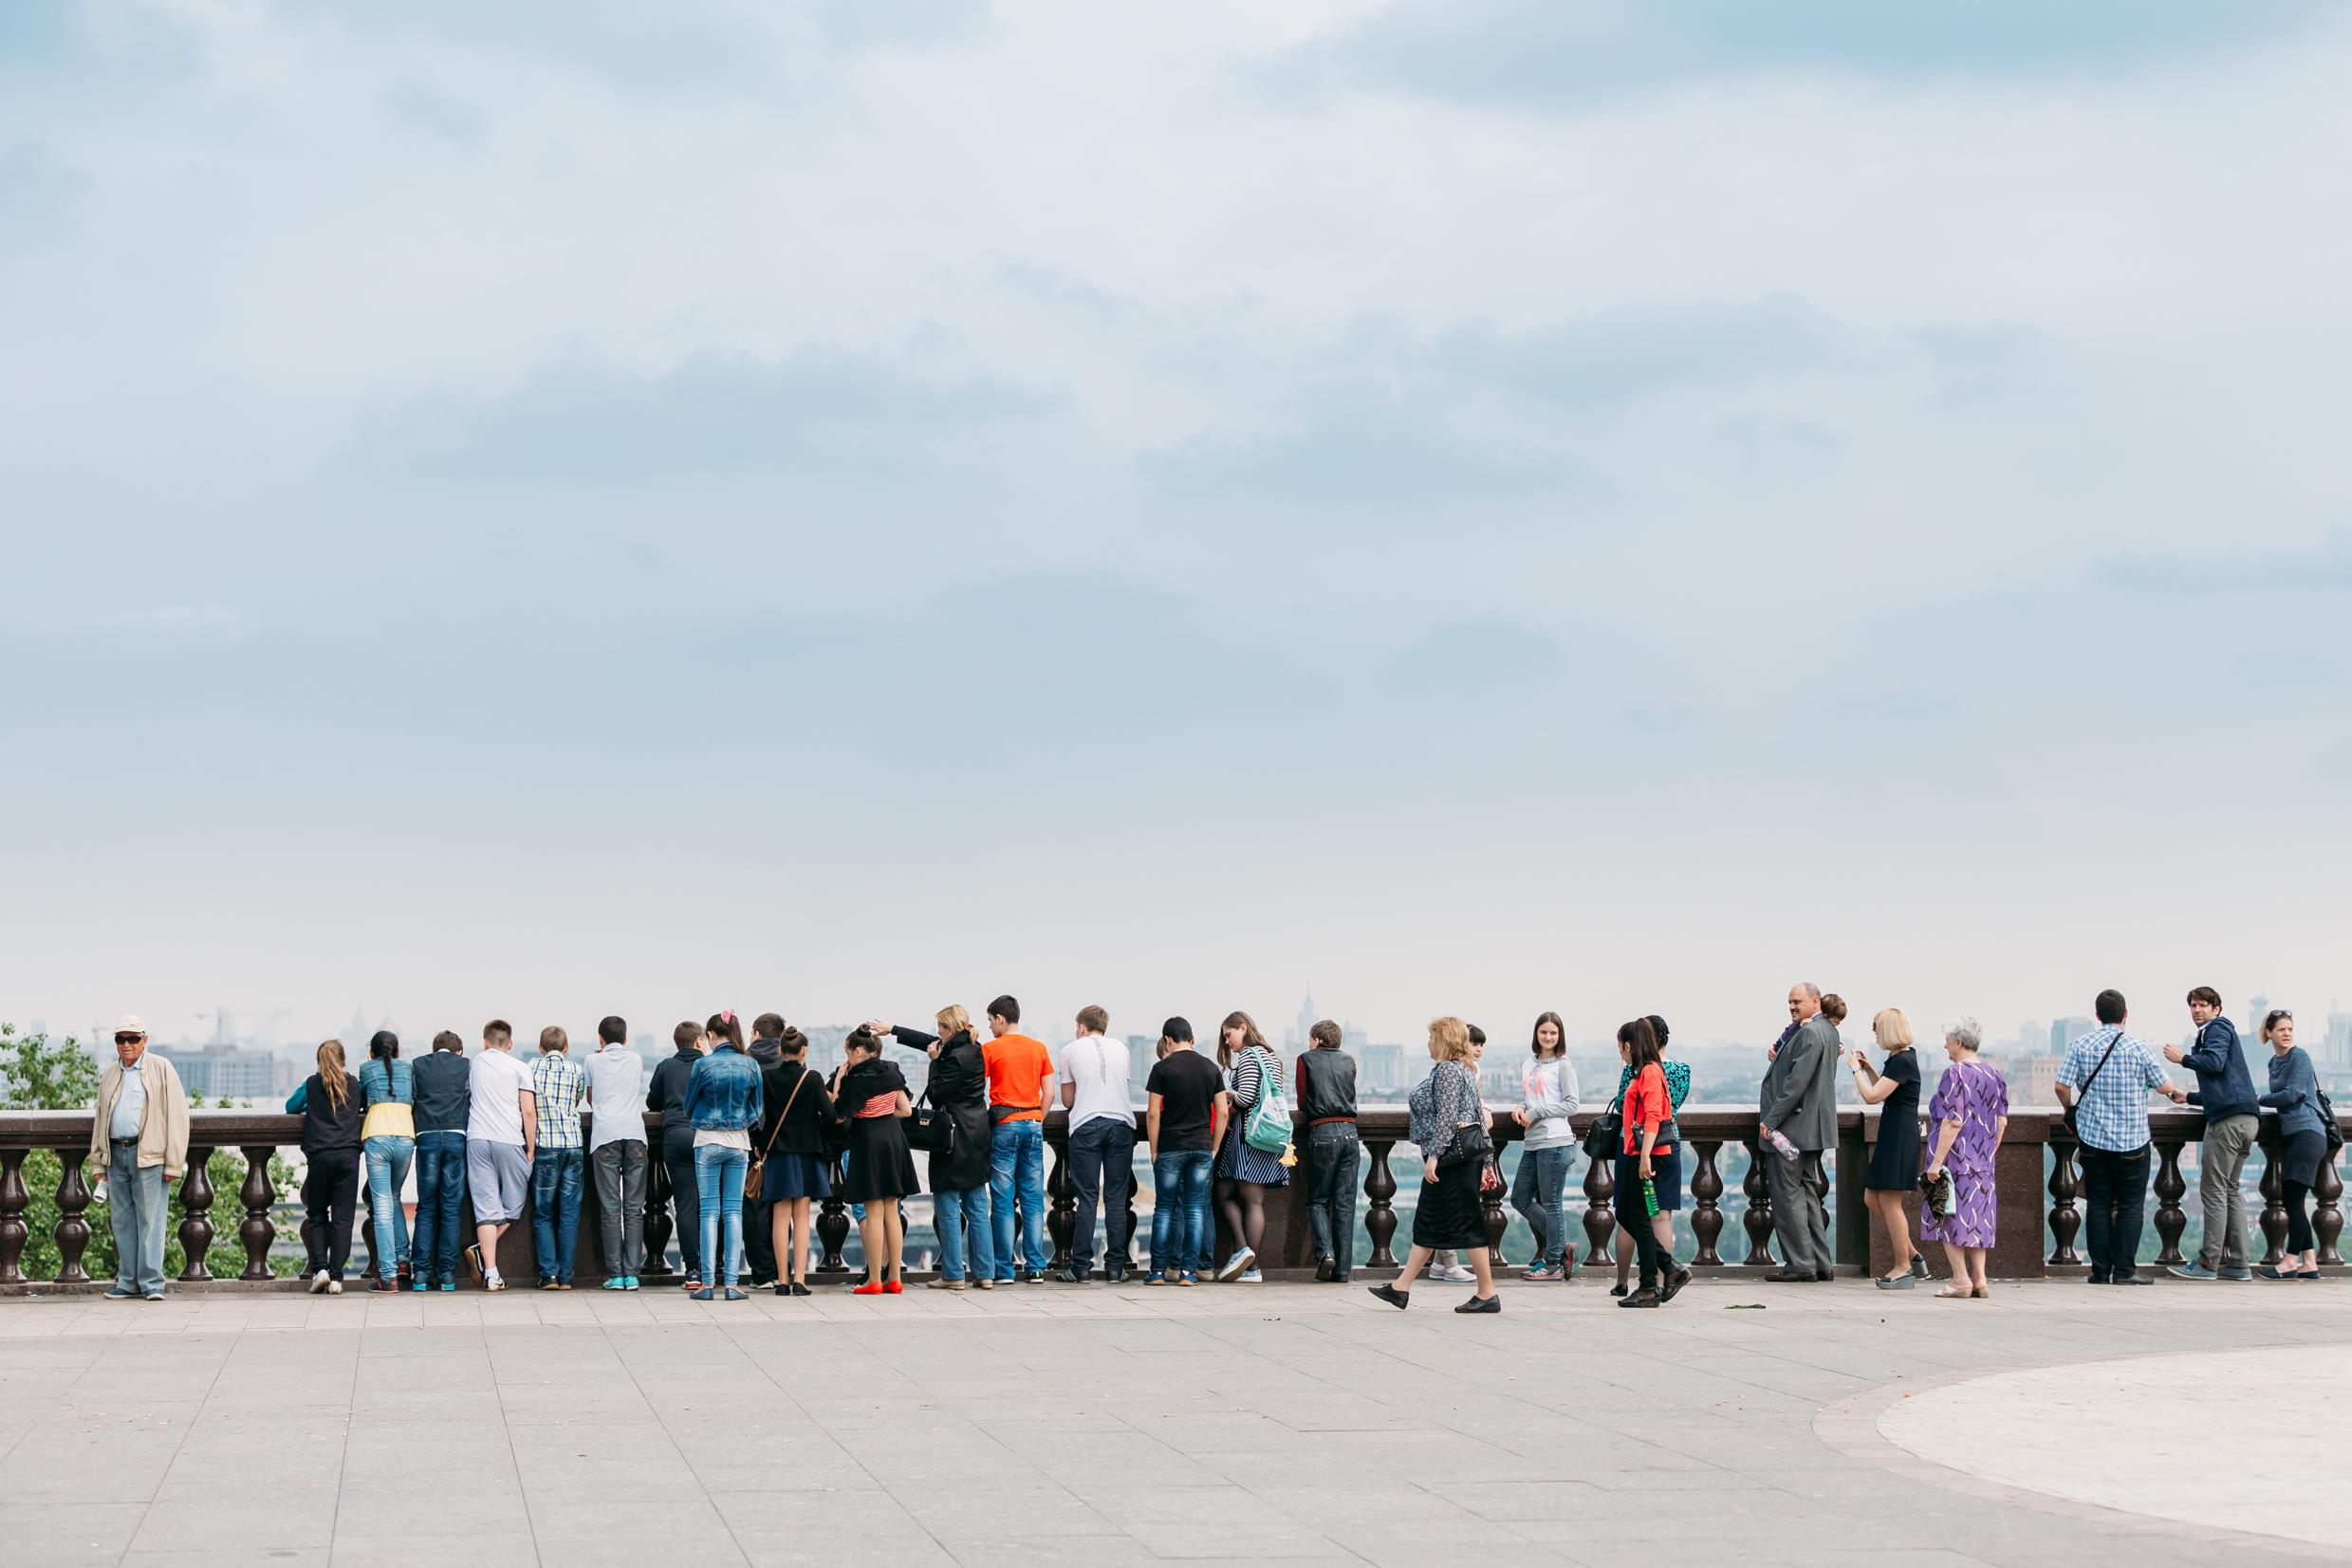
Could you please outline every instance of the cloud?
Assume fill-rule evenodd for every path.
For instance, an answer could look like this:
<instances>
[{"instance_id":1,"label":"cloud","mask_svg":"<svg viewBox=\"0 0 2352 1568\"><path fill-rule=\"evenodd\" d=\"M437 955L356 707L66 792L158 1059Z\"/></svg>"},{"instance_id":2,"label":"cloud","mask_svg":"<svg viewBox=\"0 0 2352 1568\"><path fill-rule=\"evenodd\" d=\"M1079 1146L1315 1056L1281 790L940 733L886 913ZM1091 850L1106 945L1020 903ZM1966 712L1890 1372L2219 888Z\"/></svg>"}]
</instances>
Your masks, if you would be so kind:
<instances>
[{"instance_id":1,"label":"cloud","mask_svg":"<svg viewBox=\"0 0 2352 1568\"><path fill-rule=\"evenodd\" d=\"M1743 302L1668 302L1623 308L1517 334L1505 334L1485 323L1465 324L1441 335L1427 358L1434 366L1545 401L1585 407L1619 404L1663 388L1698 383L1730 383L1844 364L1856 357L1850 335L1842 324L1794 294L1776 294Z\"/></svg>"},{"instance_id":2,"label":"cloud","mask_svg":"<svg viewBox=\"0 0 2352 1568\"><path fill-rule=\"evenodd\" d=\"M101 633L146 633L173 636L231 636L244 632L247 620L242 611L232 606L215 603L187 604L106 614L88 623L86 630Z\"/></svg>"},{"instance_id":3,"label":"cloud","mask_svg":"<svg viewBox=\"0 0 2352 1568\"><path fill-rule=\"evenodd\" d=\"M46 143L26 139L0 151L0 225L20 235L26 231L51 226L65 216L89 185L88 176L81 170L64 163Z\"/></svg>"},{"instance_id":4,"label":"cloud","mask_svg":"<svg viewBox=\"0 0 2352 1568\"><path fill-rule=\"evenodd\" d=\"M1366 386L1323 387L1256 430L1204 433L1139 459L1141 470L1170 495L1186 499L1239 497L1306 507L1354 507L1386 510L1511 497L1536 492L1575 493L1587 483L1579 467L1562 458L1505 451L1466 434L1432 402Z\"/></svg>"},{"instance_id":5,"label":"cloud","mask_svg":"<svg viewBox=\"0 0 2352 1568\"><path fill-rule=\"evenodd\" d=\"M1280 56L1269 68L1277 83L1361 85L1440 99L1572 110L1696 81L1784 72L1832 71L1904 83L1976 77L2050 77L2119 70L2156 57L2192 55L2287 35L2326 9L2312 0L2256 7L2216 6L2202 0L2092 0L2055 9L2035 0L1756 0L1727 6L1699 0L1401 0L1344 32Z\"/></svg>"},{"instance_id":6,"label":"cloud","mask_svg":"<svg viewBox=\"0 0 2352 1568\"><path fill-rule=\"evenodd\" d=\"M417 400L374 422L361 438L360 452L372 461L451 476L638 479L792 467L888 476L928 467L930 441L954 429L1033 415L1053 404L1047 396L991 378L928 380L868 358L812 351L773 362L743 357L700 356L661 376L639 376L601 364L571 364L542 370L508 396L485 399L443 396Z\"/></svg>"},{"instance_id":7,"label":"cloud","mask_svg":"<svg viewBox=\"0 0 2352 1568\"><path fill-rule=\"evenodd\" d=\"M2330 592L2352 589L2352 529L2338 529L2317 546L2296 549L2231 552L2205 556L2137 554L2109 557L2092 564L2089 576L2101 585L2141 593L2186 596L2226 592Z\"/></svg>"},{"instance_id":8,"label":"cloud","mask_svg":"<svg viewBox=\"0 0 2352 1568\"><path fill-rule=\"evenodd\" d=\"M487 137L488 117L478 107L415 81L401 81L385 93L382 101L385 112L397 124L441 139L469 151L479 150Z\"/></svg>"},{"instance_id":9,"label":"cloud","mask_svg":"<svg viewBox=\"0 0 2352 1568\"><path fill-rule=\"evenodd\" d=\"M1396 656L1392 666L1405 679L1450 682L1475 682L1556 672L1561 666L1561 649L1556 638L1517 622L1496 617L1450 620L1434 627Z\"/></svg>"}]
</instances>

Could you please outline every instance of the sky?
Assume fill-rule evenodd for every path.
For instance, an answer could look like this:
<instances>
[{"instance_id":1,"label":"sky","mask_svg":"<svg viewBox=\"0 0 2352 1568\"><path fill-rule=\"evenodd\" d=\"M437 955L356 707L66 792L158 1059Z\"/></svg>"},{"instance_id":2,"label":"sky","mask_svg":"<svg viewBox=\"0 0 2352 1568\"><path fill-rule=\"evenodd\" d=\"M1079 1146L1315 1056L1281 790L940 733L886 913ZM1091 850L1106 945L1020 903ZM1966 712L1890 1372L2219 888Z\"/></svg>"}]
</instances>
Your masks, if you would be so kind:
<instances>
[{"instance_id":1,"label":"sky","mask_svg":"<svg viewBox=\"0 0 2352 1568\"><path fill-rule=\"evenodd\" d=\"M1766 1L1723 11L1673 0L1208 0L1177 9L1048 2L101 0L0 7L0 1014L73 1030L135 1010L170 1040L222 1005L308 1039L387 1012L407 1031L745 1013L903 1022L1011 991L1049 1037L1096 1002L1121 1034L1246 1008L1272 1030L1301 1000L1393 1041L1456 1012L1514 1040L1547 1006L1583 1041L1656 1011L1687 1042L1763 1040L1798 978L1927 1022L1975 1014L1996 1037L2121 986L2159 1035L2197 983L2317 1013L2352 999L2345 775L2352 769L2352 398L2351 18L2317 4Z\"/></svg>"}]
</instances>

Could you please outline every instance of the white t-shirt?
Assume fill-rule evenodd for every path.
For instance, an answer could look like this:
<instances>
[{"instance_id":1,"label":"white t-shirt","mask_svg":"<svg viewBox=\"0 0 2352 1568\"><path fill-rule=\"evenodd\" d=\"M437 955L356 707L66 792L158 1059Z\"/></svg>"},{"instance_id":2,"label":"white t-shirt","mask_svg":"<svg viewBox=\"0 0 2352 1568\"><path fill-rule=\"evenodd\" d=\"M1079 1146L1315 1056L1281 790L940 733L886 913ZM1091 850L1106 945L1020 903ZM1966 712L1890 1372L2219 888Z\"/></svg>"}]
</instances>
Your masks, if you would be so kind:
<instances>
[{"instance_id":1,"label":"white t-shirt","mask_svg":"<svg viewBox=\"0 0 2352 1568\"><path fill-rule=\"evenodd\" d=\"M471 1061L468 1138L520 1147L526 1146L517 1093L533 1089L533 1079L529 1067L508 1051L485 1050Z\"/></svg>"},{"instance_id":2,"label":"white t-shirt","mask_svg":"<svg viewBox=\"0 0 2352 1568\"><path fill-rule=\"evenodd\" d=\"M591 1150L620 1141L645 1142L646 1086L643 1059L626 1044L601 1048L584 1061L594 1125L589 1146Z\"/></svg>"},{"instance_id":3,"label":"white t-shirt","mask_svg":"<svg viewBox=\"0 0 2352 1568\"><path fill-rule=\"evenodd\" d=\"M1135 1118L1130 1098L1129 1053L1123 1042L1115 1041L1106 1035L1083 1036L1065 1044L1059 1054L1059 1081L1075 1086L1076 1093L1068 1113L1068 1126L1072 1131L1098 1117L1114 1118L1133 1128Z\"/></svg>"}]
</instances>

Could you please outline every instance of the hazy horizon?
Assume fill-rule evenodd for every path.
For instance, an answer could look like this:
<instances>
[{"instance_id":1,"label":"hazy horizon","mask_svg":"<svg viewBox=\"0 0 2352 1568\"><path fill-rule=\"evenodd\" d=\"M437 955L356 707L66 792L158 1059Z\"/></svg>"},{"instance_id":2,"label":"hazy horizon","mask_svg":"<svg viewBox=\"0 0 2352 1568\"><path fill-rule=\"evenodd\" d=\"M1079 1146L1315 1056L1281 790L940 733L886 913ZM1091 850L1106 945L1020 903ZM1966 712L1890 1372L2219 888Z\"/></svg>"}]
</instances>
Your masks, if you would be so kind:
<instances>
[{"instance_id":1,"label":"hazy horizon","mask_svg":"<svg viewBox=\"0 0 2352 1568\"><path fill-rule=\"evenodd\" d=\"M75 1033L131 1010L175 1039L218 1005L340 1031L356 1001L417 1031L624 1017L654 1033L724 1006L840 1023L1018 994L1046 1039L1099 1002L1120 1035L1243 1007L1278 1037L1301 992L1384 1042L1457 1012L1515 1046L1546 1007L1583 1040L1654 1010L1686 1042L1766 1039L1795 979L2002 1037L2123 988L2144 1033L2177 1039L2192 985L2297 1008L2307 1035L2352 988L2343 782L2352 774L2350 214L2328 197L2352 149L2352 17L2325 6L1763 4L1744 10L1523 0L1210 0L1176 16L1046 3L679 0L650 26L639 7L93 0L0 14L0 556L11 592L0 633L0 1018Z\"/></svg>"}]
</instances>

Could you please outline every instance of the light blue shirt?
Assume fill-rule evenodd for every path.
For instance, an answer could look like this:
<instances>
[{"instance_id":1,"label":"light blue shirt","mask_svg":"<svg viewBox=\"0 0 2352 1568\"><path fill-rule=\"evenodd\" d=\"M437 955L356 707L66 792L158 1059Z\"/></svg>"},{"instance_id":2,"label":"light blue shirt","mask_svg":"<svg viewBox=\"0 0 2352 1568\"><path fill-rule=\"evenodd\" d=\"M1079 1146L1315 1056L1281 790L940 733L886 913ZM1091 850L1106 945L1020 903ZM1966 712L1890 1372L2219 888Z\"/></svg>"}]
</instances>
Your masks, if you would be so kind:
<instances>
[{"instance_id":1,"label":"light blue shirt","mask_svg":"<svg viewBox=\"0 0 2352 1568\"><path fill-rule=\"evenodd\" d=\"M147 1096L140 1068L145 1058L142 1051L139 1063L122 1070L121 1080L110 1123L110 1136L114 1138L137 1138L140 1133Z\"/></svg>"}]
</instances>

